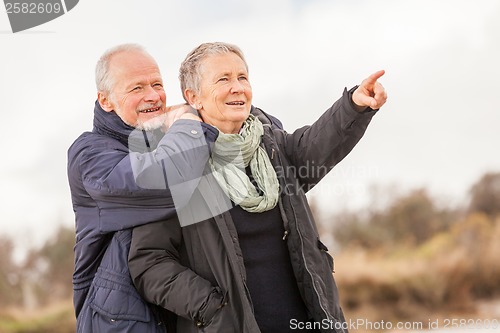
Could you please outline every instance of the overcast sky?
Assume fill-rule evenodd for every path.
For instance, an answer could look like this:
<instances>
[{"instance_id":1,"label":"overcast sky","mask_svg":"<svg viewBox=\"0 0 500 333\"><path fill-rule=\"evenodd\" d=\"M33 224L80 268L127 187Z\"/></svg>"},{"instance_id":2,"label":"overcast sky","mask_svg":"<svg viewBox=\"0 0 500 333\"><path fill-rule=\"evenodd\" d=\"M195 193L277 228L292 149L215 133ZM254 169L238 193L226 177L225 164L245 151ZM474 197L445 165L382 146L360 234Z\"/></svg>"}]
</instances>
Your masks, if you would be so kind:
<instances>
[{"instance_id":1,"label":"overcast sky","mask_svg":"<svg viewBox=\"0 0 500 333\"><path fill-rule=\"evenodd\" d=\"M91 129L93 106L96 95L94 81L94 66L101 53L114 45L127 42L141 43L156 58L165 80L168 104L183 103L177 79L178 68L185 55L198 44L208 41L224 41L239 45L247 57L254 94L253 104L280 118L288 131L313 122L340 96L344 87L350 88L375 71L385 68L386 74L381 80L389 95L388 102L373 120L364 137L354 150L312 193L323 212L334 212L347 207L358 207L366 202L371 187L395 184L404 190L424 186L445 201L463 202L468 188L486 171L500 171L500 113L497 105L500 94L500 1L420 0L341 1L313 0L242 1L226 0L198 1L180 0L126 0L114 1L82 0L75 8L62 17L24 32L12 34L5 10L0 10L0 90L3 112L0 148L4 156L0 165L1 202L0 235L12 235L21 246L40 244L61 224L72 226L74 221L66 175L66 150L80 133Z\"/></svg>"}]
</instances>

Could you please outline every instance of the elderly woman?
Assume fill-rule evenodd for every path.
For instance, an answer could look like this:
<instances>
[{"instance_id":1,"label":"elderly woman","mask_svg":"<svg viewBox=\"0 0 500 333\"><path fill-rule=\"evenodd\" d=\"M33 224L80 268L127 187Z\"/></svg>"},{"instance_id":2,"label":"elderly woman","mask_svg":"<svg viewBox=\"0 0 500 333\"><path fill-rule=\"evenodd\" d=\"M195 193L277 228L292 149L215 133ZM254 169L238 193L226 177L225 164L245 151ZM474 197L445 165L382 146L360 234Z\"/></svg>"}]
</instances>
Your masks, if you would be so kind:
<instances>
[{"instance_id":1,"label":"elderly woman","mask_svg":"<svg viewBox=\"0 0 500 333\"><path fill-rule=\"evenodd\" d=\"M190 52L180 67L181 87L186 101L197 110L200 120L218 130L217 141L206 143L211 155L206 162L206 173L197 180L199 188L188 203L179 208L176 218L134 228L129 259L129 267L136 287L146 300L167 309L176 318L176 332L280 333L285 332L348 332L332 273L333 261L320 239L305 195L325 174L345 157L362 137L375 111L385 103L386 93L377 80L384 72L378 72L347 92L312 125L303 127L292 133L285 132L278 120L252 105L252 93L247 64L239 47L224 43L204 43ZM211 213L198 215L201 210Z\"/></svg>"}]
</instances>

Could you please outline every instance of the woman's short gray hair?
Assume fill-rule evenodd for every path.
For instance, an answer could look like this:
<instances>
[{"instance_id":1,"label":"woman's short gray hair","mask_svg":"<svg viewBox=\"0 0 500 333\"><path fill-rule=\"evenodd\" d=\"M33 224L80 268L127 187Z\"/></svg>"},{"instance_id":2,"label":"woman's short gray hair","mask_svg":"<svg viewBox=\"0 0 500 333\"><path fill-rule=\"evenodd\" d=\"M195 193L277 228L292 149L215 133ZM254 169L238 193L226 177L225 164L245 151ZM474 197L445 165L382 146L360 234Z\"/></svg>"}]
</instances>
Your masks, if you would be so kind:
<instances>
[{"instance_id":1,"label":"woman's short gray hair","mask_svg":"<svg viewBox=\"0 0 500 333\"><path fill-rule=\"evenodd\" d=\"M107 94L111 93L114 84L113 79L109 72L111 58L115 55L122 52L133 51L144 52L142 53L148 54L143 46L136 44L128 43L130 44L122 44L109 49L101 56L96 65L95 72L95 78L97 90Z\"/></svg>"},{"instance_id":2,"label":"woman's short gray hair","mask_svg":"<svg viewBox=\"0 0 500 333\"><path fill-rule=\"evenodd\" d=\"M240 48L232 44L220 42L214 42L210 43L204 43L195 48L188 54L183 62L182 62L179 73L179 77L182 93L185 100L187 101L185 94L185 90L188 89L200 94L200 77L201 75L200 70L202 62L207 56L214 55L220 55L229 53L233 53L242 59L248 72L248 66L244 57L243 53Z\"/></svg>"}]
</instances>

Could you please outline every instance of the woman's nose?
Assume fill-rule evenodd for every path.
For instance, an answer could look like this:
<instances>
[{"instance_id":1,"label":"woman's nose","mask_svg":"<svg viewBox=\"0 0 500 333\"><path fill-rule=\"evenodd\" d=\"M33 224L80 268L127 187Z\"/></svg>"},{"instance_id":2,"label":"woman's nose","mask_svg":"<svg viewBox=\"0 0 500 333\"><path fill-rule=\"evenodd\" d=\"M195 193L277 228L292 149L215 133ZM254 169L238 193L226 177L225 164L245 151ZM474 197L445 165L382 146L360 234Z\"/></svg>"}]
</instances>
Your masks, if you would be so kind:
<instances>
[{"instance_id":1,"label":"woman's nose","mask_svg":"<svg viewBox=\"0 0 500 333\"><path fill-rule=\"evenodd\" d=\"M232 83L231 88L231 92L234 93L243 93L245 90L245 88L243 84L238 80L234 80Z\"/></svg>"}]
</instances>

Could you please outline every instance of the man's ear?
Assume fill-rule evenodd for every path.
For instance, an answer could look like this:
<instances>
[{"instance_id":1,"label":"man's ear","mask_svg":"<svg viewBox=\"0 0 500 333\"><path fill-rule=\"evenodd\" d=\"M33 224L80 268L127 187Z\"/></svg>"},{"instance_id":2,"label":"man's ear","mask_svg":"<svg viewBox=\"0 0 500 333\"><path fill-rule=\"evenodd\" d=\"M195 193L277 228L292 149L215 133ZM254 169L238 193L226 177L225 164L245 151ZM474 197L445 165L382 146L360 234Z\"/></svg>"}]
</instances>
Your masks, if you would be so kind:
<instances>
[{"instance_id":1,"label":"man's ear","mask_svg":"<svg viewBox=\"0 0 500 333\"><path fill-rule=\"evenodd\" d=\"M114 106L109 97L109 94L105 94L101 92L98 92L98 101L102 109L107 112L110 112L114 110Z\"/></svg>"},{"instance_id":2,"label":"man's ear","mask_svg":"<svg viewBox=\"0 0 500 333\"><path fill-rule=\"evenodd\" d=\"M199 106L198 98L197 94L193 91L189 89L185 89L184 94L185 97L191 107L198 110L200 109L200 104Z\"/></svg>"}]
</instances>

